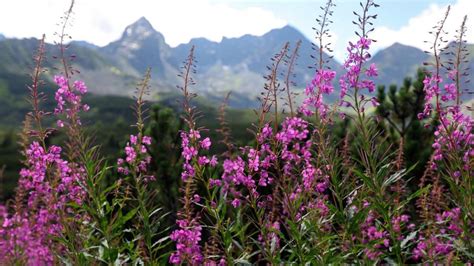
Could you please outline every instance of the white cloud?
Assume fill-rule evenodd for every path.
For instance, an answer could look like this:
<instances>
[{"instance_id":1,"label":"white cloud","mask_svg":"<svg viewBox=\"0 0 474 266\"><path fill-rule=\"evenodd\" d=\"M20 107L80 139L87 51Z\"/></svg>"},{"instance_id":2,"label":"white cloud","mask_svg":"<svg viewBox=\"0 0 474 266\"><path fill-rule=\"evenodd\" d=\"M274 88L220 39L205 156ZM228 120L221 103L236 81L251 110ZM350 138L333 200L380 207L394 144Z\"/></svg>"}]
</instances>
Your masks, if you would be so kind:
<instances>
[{"instance_id":1,"label":"white cloud","mask_svg":"<svg viewBox=\"0 0 474 266\"><path fill-rule=\"evenodd\" d=\"M287 22L279 18L269 11L255 7L240 9L233 8L225 4L213 3L209 0L178 0L172 1L152 0L76 0L73 27L68 31L75 40L85 40L100 45L105 45L109 42L119 38L127 25L144 16L151 22L153 26L165 36L167 43L174 46L187 41L194 37L204 37L219 42L223 36L230 37L238 37L245 34L261 35L274 28L284 26ZM9 37L38 37L45 32L49 41L53 40L53 33L58 30L57 24L63 11L67 9L69 1L59 0L3 0L2 7L0 11L0 32Z\"/></svg>"},{"instance_id":2,"label":"white cloud","mask_svg":"<svg viewBox=\"0 0 474 266\"><path fill-rule=\"evenodd\" d=\"M372 36L377 42L374 46L374 50L389 46L396 42L417 47L424 50L428 50L431 46L423 41L432 41L433 37L429 33L439 20L441 20L447 8L447 5L443 6L441 5L433 4L418 15L410 19L406 25L397 30L391 29L387 27L377 27ZM466 14L468 16L467 25L467 41L472 43L474 40L474 22L474 0L458 0L455 4L451 5L451 10L445 25L445 29L448 33L449 39L454 39L455 32L460 26L463 18Z\"/></svg>"}]
</instances>

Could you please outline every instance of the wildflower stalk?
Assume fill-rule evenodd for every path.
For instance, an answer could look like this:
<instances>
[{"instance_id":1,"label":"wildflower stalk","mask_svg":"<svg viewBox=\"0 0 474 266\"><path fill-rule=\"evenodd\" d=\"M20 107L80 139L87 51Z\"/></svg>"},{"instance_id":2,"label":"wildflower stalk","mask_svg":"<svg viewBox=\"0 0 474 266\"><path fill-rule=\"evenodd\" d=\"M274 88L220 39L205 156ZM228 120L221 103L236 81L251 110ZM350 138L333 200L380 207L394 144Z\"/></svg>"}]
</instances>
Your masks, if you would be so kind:
<instances>
[{"instance_id":1,"label":"wildflower stalk","mask_svg":"<svg viewBox=\"0 0 474 266\"><path fill-rule=\"evenodd\" d=\"M461 75L463 75L463 72L461 67L462 63L464 63L466 59L464 53L466 50L465 44L465 40L464 38L467 30L466 27L467 15L464 17L460 27L458 31L458 37L456 41L455 61L454 65L454 69L456 72L455 80L456 88L456 105L459 106L461 105L461 95L462 91L461 84Z\"/></svg>"},{"instance_id":2,"label":"wildflower stalk","mask_svg":"<svg viewBox=\"0 0 474 266\"><path fill-rule=\"evenodd\" d=\"M289 59L287 63L287 69L285 77L285 90L287 93L288 104L290 109L290 115L293 117L295 114L293 104L292 93L290 89L292 83L291 78L292 74L293 76L294 69L296 62L297 57L298 59L298 52L300 48L301 44L301 40L299 40L296 44L295 48L291 54Z\"/></svg>"},{"instance_id":3,"label":"wildflower stalk","mask_svg":"<svg viewBox=\"0 0 474 266\"><path fill-rule=\"evenodd\" d=\"M44 34L41 40L40 40L36 55L34 56L35 65L32 76L32 85L28 87L30 92L30 96L29 101L34 110L27 115L35 121L37 129L34 133L38 138L43 148L46 148L45 140L48 134L48 130L43 129L42 120L43 117L46 113L40 110L40 105L43 95L39 90L39 86L43 83L40 76L43 72L42 63L43 65L45 50L45 36Z\"/></svg>"},{"instance_id":4,"label":"wildflower stalk","mask_svg":"<svg viewBox=\"0 0 474 266\"><path fill-rule=\"evenodd\" d=\"M317 19L317 23L318 22L320 27L318 31L317 30L317 35L316 37L319 42L318 49L319 56L318 59L319 60L318 65L318 69L323 69L324 67L325 61L323 57L324 55L324 49L327 49L331 53L331 49L327 46L329 44L324 43L324 38L322 37L326 36L329 37L329 32L328 25L333 22L330 19L330 15L331 17L333 12L332 9L335 5L332 0L328 0L325 5L326 6L322 7L323 13L323 14L321 18Z\"/></svg>"},{"instance_id":5,"label":"wildflower stalk","mask_svg":"<svg viewBox=\"0 0 474 266\"><path fill-rule=\"evenodd\" d=\"M278 96L279 92L278 75L278 70L280 65L283 61L288 51L289 43L287 42L283 47L279 54L277 54L274 58L274 64L273 64L271 69L271 73L269 77L269 82L268 89L271 94L273 98L272 102L274 106L274 131L276 132L278 129L279 122L278 121L278 112L279 114L278 105Z\"/></svg>"},{"instance_id":6,"label":"wildflower stalk","mask_svg":"<svg viewBox=\"0 0 474 266\"><path fill-rule=\"evenodd\" d=\"M365 122L364 123L365 115L365 111L361 107L362 103L359 100L359 91L360 89L358 85L354 86L354 97L355 109L358 119L359 125L365 140L368 140L369 138ZM363 8L363 13L361 17L362 21L360 23L361 32L360 36L366 38L367 38L366 26L367 24L369 7L373 4L373 0L368 0L365 4ZM365 47L361 46L359 53L359 58L364 58ZM358 68L361 70L364 62L365 61L361 60L358 63ZM357 74L355 84L359 84L358 83L360 78L360 71L358 76ZM363 147L366 148L368 147Z\"/></svg>"},{"instance_id":7,"label":"wildflower stalk","mask_svg":"<svg viewBox=\"0 0 474 266\"><path fill-rule=\"evenodd\" d=\"M151 195L147 195L146 182L148 182L143 174L145 169L133 169L133 179L134 185L137 191L136 199L138 204L138 215L142 221L141 232L143 234L145 245L144 257L150 260L153 258L153 244L152 240L153 232L150 217L150 212L147 206L147 202ZM151 77L151 68L148 68L141 83L139 88L137 90L136 104L134 107L137 120L136 124L138 136L137 147L142 147L144 144L144 123L144 103L145 105L144 97L149 89L149 84ZM141 166L137 165L134 167L138 168Z\"/></svg>"},{"instance_id":8,"label":"wildflower stalk","mask_svg":"<svg viewBox=\"0 0 474 266\"><path fill-rule=\"evenodd\" d=\"M227 157L231 157L233 153L234 149L234 145L232 142L231 130L229 126L229 124L226 119L226 108L228 104L231 93L232 92L228 92L225 97L223 101L219 107L219 114L217 118L219 122L220 128L216 130L220 134L222 138L220 142L221 143L225 145L227 149L224 153L223 155Z\"/></svg>"},{"instance_id":9,"label":"wildflower stalk","mask_svg":"<svg viewBox=\"0 0 474 266\"><path fill-rule=\"evenodd\" d=\"M79 90L83 93L82 89L76 86L76 81L73 85L71 82L72 76L80 71L73 68L70 64L69 60L73 60L74 56L68 56L66 52L69 47L65 42L72 37L66 32L72 18L74 5L75 5L75 0L71 0L69 7L62 17L60 32L55 34L59 39L56 44L59 50L59 59L62 66L62 70L61 72L64 76L63 89L72 92L75 90ZM68 123L67 125L68 141L66 144L68 151L68 156L70 161L74 161L79 155L79 151L86 149L88 148L83 145L87 142L81 128L81 122L79 118L77 108L81 108L86 112L89 108L87 105L81 106L74 101L70 102L72 111L67 112ZM59 120L57 124L61 127L63 126L63 122Z\"/></svg>"},{"instance_id":10,"label":"wildflower stalk","mask_svg":"<svg viewBox=\"0 0 474 266\"><path fill-rule=\"evenodd\" d=\"M439 91L440 86L440 82L441 82L439 78L440 76L441 62L440 52L438 49L441 36L442 35L444 26L449 14L450 10L450 6L448 6L448 7L443 18L439 23L438 29L435 33L435 38L433 44L433 50L435 62L435 68L436 82L435 80L437 90ZM439 94L436 94L436 110L438 114L441 114L441 107L440 103Z\"/></svg>"}]
</instances>

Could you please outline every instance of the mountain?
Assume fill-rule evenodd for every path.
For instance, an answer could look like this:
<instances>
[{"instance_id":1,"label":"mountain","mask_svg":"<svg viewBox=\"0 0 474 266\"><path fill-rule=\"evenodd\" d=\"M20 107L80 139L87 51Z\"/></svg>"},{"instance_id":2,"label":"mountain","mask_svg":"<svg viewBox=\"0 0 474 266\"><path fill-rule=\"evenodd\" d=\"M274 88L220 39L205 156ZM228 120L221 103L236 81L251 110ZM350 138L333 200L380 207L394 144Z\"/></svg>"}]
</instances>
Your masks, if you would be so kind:
<instances>
[{"instance_id":1,"label":"mountain","mask_svg":"<svg viewBox=\"0 0 474 266\"><path fill-rule=\"evenodd\" d=\"M0 41L6 39L4 35L0 33Z\"/></svg>"},{"instance_id":2,"label":"mountain","mask_svg":"<svg viewBox=\"0 0 474 266\"><path fill-rule=\"evenodd\" d=\"M183 61L188 55L190 49L194 44L197 63L196 84L194 88L203 99L213 102L220 101L226 92L233 91L230 103L238 107L252 107L257 105L256 98L259 96L265 82L263 76L268 74L267 66L271 64L271 57L280 50L286 42L290 42L290 50L294 49L296 42L301 41L298 60L294 70L296 86L301 90L311 80L314 71L307 68L316 62L311 57L313 51L311 42L295 28L290 26L272 30L262 36L245 35L238 38L224 38L219 43L202 38L197 38L173 48L167 44L163 35L155 29L147 19L143 17L126 27L121 37L101 48L83 41L74 41L70 43L69 51L77 56L73 66L80 71L79 77L89 84L89 90L96 94L129 95L133 92L136 84L149 66L152 70L152 86L159 97L169 97L180 93L174 87L181 82L178 77ZM28 73L32 64L31 59L38 43L36 39L9 39L0 46L0 70L12 73ZM57 55L57 49L52 45L46 44L47 55ZM46 67L51 69L58 66L56 60L49 60ZM330 58L329 65L334 69L340 68L339 64Z\"/></svg>"},{"instance_id":3,"label":"mountain","mask_svg":"<svg viewBox=\"0 0 474 266\"><path fill-rule=\"evenodd\" d=\"M88 85L90 92L97 94L131 95L134 87L137 80L137 76L128 73L118 68L110 58L99 51L71 43L66 52L68 55L78 55L72 62L73 67L80 72L75 79L83 79ZM27 76L32 70L34 63L32 59L38 47L39 40L32 38L26 39L6 39L0 43L0 82L2 82L12 83L7 77L14 75L18 75ZM61 69L61 64L57 58L58 54L58 49L55 45L49 44L45 44L45 53L46 57L43 66L50 71L45 72L46 79L52 80L52 75L60 72L55 69ZM25 83L18 87L13 86L13 90L24 90Z\"/></svg>"},{"instance_id":4,"label":"mountain","mask_svg":"<svg viewBox=\"0 0 474 266\"><path fill-rule=\"evenodd\" d=\"M397 43L394 44L380 51L373 56L369 62L370 63L375 63L379 71L379 75L375 80L376 84L385 85L387 86L393 84L401 85L405 77L414 76L418 68L423 66L423 62L427 61L431 56L417 48Z\"/></svg>"},{"instance_id":5,"label":"mountain","mask_svg":"<svg viewBox=\"0 0 474 266\"><path fill-rule=\"evenodd\" d=\"M173 50L175 59L182 58L187 54L193 44L196 48L196 56L199 63L199 68L205 71L216 64L221 64L230 67L242 66L253 72L264 73L267 65L270 63L269 59L282 48L284 44L289 41L291 50L297 41L301 40L299 65L304 68L314 64L310 56L312 53L311 42L295 28L291 26L286 26L282 28L272 30L262 36L245 35L238 38L223 38L220 43L210 41L203 38L192 39L189 43L180 45ZM335 67L339 66L335 61L331 61L331 66ZM174 60L173 64L176 67L182 62ZM306 75L308 71L301 71Z\"/></svg>"},{"instance_id":6,"label":"mountain","mask_svg":"<svg viewBox=\"0 0 474 266\"><path fill-rule=\"evenodd\" d=\"M263 76L268 74L267 66L271 64L271 57L280 50L286 42L290 42L290 51L300 40L299 58L294 69L295 90L300 92L314 75L314 69L308 69L317 62L312 56L316 53L311 42L295 28L289 25L278 29L274 29L261 36L245 35L238 38L224 38L219 42L211 41L204 38L195 38L188 43L172 47L166 43L165 37L151 25L147 19L143 17L126 27L121 37L102 48L83 41L74 41L70 43L66 54L77 55L72 64L80 73L76 77L84 80L93 94L131 96L136 85L148 67L152 67L151 96L172 102L180 93L175 86L181 82L178 77L183 61L187 56L191 47L195 45L196 66L197 72L194 79L197 83L193 88L200 95L200 100L214 105L222 99L224 94L229 91L233 92L230 101L231 106L243 108L254 107L259 103L255 100L262 90L265 81ZM18 76L26 77L31 71L33 55L37 48L38 39L6 39L0 42L0 85L6 84L10 91L24 90L24 84L28 83L27 79ZM379 77L375 80L379 84L401 83L406 76L413 76L424 61L429 61L431 57L416 48L397 43L380 51L371 58L370 63L376 63L379 70ZM52 75L59 72L52 69L61 67L57 59L52 58L58 55L58 48L51 44L46 44L47 59L45 65L48 70L45 77L52 81ZM339 63L325 54L329 66L340 74L342 68ZM474 57L469 58L469 65L474 66ZM474 45L469 45L468 49L474 50Z\"/></svg>"},{"instance_id":7,"label":"mountain","mask_svg":"<svg viewBox=\"0 0 474 266\"><path fill-rule=\"evenodd\" d=\"M172 65L177 68L181 65L182 59L186 57L193 44L196 48L195 53L197 62L198 82L197 86L200 90L221 92L230 90L234 92L243 93L250 98L255 98L258 94L264 83L263 75L268 74L267 66L271 63L270 58L275 54L280 51L286 42L290 42L290 51L292 51L298 41L302 41L299 51L299 59L294 69L295 80L297 87L302 88L311 80L314 71L307 67L314 65L315 60L311 58L313 51L311 42L295 28L291 26L286 26L282 28L272 30L262 36L245 35L238 38L223 38L221 42L215 42L202 38L192 39L189 43L180 45L173 49L172 60ZM334 70L341 67L335 60L330 60L329 64Z\"/></svg>"},{"instance_id":8,"label":"mountain","mask_svg":"<svg viewBox=\"0 0 474 266\"><path fill-rule=\"evenodd\" d=\"M96 45L88 42L86 41L74 41L70 42L70 45L78 46L88 48L94 50L100 49L98 48L100 47Z\"/></svg>"},{"instance_id":9,"label":"mountain","mask_svg":"<svg viewBox=\"0 0 474 266\"><path fill-rule=\"evenodd\" d=\"M219 42L215 42L202 38L196 38L185 44L172 48L167 44L163 35L154 29L152 25L146 18L142 17L131 25L127 26L121 38L99 49L102 54L109 58L117 68L126 73L130 73L138 77L150 66L152 70L152 77L160 93L171 92L180 81L177 77L183 61L187 56L191 47L195 45L195 53L197 64L197 72L195 76L197 83L194 88L206 99L221 99L225 92L233 91L231 103L236 103L240 107L246 107L255 106L256 99L259 95L265 81L262 77L268 73L267 66L271 63L270 58L281 49L285 43L289 41L291 50L297 42L301 39L300 55L297 65L294 70L295 81L300 89L305 87L305 84L311 80L314 72L307 67L315 64L311 56L313 52L311 42L295 28L290 26L272 30L262 36L245 35L238 38L224 38ZM329 65L336 70L341 67L335 60L329 59Z\"/></svg>"},{"instance_id":10,"label":"mountain","mask_svg":"<svg viewBox=\"0 0 474 266\"><path fill-rule=\"evenodd\" d=\"M145 72L148 67L152 67L152 76L159 78L169 78L174 77L177 72L169 63L169 58L171 54L171 47L165 42L165 38L160 32L156 31L146 18L142 17L131 25L127 26L120 39L111 43L100 49L105 54L112 58L116 59L115 62L122 66L129 65L139 74Z\"/></svg>"}]
</instances>

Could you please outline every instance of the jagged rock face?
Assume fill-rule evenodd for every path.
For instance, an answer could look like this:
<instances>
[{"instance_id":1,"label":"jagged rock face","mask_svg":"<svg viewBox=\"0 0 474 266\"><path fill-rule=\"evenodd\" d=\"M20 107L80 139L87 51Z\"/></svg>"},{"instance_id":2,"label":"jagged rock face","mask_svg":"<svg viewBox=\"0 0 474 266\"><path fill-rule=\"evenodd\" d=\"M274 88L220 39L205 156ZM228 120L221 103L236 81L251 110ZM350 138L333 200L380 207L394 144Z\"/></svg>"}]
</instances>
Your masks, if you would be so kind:
<instances>
[{"instance_id":1,"label":"jagged rock face","mask_svg":"<svg viewBox=\"0 0 474 266\"><path fill-rule=\"evenodd\" d=\"M164 36L153 28L149 21L143 17L134 23L126 27L126 28L120 39L100 49L110 56L126 62L119 62L123 64L129 63L137 72L141 73L145 72L148 67L152 67L152 72L155 77L163 78L167 76L171 69L168 63L168 59L170 55L171 48L165 41Z\"/></svg>"}]
</instances>

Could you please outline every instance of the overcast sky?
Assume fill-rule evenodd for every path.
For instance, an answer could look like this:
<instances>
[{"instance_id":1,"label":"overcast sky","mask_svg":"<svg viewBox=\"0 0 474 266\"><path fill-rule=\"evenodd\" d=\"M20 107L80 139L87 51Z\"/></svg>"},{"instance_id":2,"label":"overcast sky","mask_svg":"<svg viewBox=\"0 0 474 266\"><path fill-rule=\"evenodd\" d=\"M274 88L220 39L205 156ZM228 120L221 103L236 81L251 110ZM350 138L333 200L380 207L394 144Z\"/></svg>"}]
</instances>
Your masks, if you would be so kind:
<instances>
[{"instance_id":1,"label":"overcast sky","mask_svg":"<svg viewBox=\"0 0 474 266\"><path fill-rule=\"evenodd\" d=\"M223 37L238 37L245 34L261 35L270 30L289 24L297 28L312 41L313 37L312 28L315 24L315 19L325 1L317 0L152 0L76 0L74 19L73 25L69 32L75 40L85 40L101 46L119 38L125 27L144 15L151 22L155 29L163 33L168 44L174 46L186 42L195 37L204 37L218 42ZM474 42L474 0L378 0L381 7L376 10L379 16L375 23L376 29L372 37L378 40L375 50L388 46L396 42L427 49L426 44L422 41L430 39L428 32L442 16L447 6L452 5L452 11L447 23L447 30L452 35L459 26L464 15L468 15L468 42ZM68 6L68 0L0 0L0 32L8 37L39 37L45 32L50 43L54 40L53 34L58 28L59 17ZM336 58L340 60L344 57L346 43L353 38L354 26L351 22L354 18L351 11L360 9L357 0L335 0L334 23L331 27L334 37L333 41Z\"/></svg>"}]
</instances>

